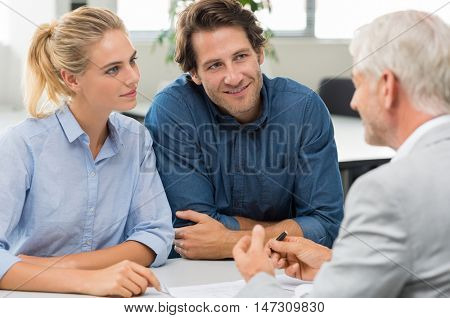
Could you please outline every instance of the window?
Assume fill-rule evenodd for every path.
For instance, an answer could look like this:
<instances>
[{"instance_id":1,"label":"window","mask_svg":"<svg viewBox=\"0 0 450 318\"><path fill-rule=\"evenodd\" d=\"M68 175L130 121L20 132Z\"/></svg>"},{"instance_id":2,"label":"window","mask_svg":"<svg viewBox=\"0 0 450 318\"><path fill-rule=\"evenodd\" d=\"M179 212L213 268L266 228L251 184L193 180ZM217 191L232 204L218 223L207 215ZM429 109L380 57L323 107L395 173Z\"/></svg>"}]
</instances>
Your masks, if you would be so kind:
<instances>
[{"instance_id":1,"label":"window","mask_svg":"<svg viewBox=\"0 0 450 318\"><path fill-rule=\"evenodd\" d=\"M161 31L169 28L170 24L168 12L171 0L117 0L117 13L123 20L126 26L129 31ZM307 16L307 3L312 0L271 0L271 13L266 9L260 11L256 14L263 26L269 28L277 34L288 34L303 35L309 32L312 34L312 31L308 31L309 26Z\"/></svg>"},{"instance_id":2,"label":"window","mask_svg":"<svg viewBox=\"0 0 450 318\"><path fill-rule=\"evenodd\" d=\"M263 26L265 28L269 28L277 35L289 34L296 35L303 35L308 32L307 15L307 0L271 0L271 12L267 9L256 12L256 16Z\"/></svg>"},{"instance_id":3,"label":"window","mask_svg":"<svg viewBox=\"0 0 450 318\"><path fill-rule=\"evenodd\" d=\"M168 29L170 25L169 12L170 0L117 0L117 14L121 17L129 31L158 31Z\"/></svg>"},{"instance_id":4,"label":"window","mask_svg":"<svg viewBox=\"0 0 450 318\"><path fill-rule=\"evenodd\" d=\"M372 0L368 1L354 0L316 0L315 25L315 36L319 38L351 38L355 30L359 27L370 22L376 17L390 12L413 9L429 12L436 12L445 22L450 23L450 4L445 0Z\"/></svg>"},{"instance_id":5,"label":"window","mask_svg":"<svg viewBox=\"0 0 450 318\"><path fill-rule=\"evenodd\" d=\"M318 38L338 39L343 38L351 38L354 32L359 26L369 23L377 16L394 11L412 9L434 12L450 24L450 5L447 0L349 0L270 0L272 8L270 14L267 9L256 12L257 16L263 26L272 30L276 36L290 35L297 36L314 36ZM168 29L170 25L168 12L171 0L117 0L117 8L118 14L124 21L129 31L141 31L157 33L162 30Z\"/></svg>"}]
</instances>

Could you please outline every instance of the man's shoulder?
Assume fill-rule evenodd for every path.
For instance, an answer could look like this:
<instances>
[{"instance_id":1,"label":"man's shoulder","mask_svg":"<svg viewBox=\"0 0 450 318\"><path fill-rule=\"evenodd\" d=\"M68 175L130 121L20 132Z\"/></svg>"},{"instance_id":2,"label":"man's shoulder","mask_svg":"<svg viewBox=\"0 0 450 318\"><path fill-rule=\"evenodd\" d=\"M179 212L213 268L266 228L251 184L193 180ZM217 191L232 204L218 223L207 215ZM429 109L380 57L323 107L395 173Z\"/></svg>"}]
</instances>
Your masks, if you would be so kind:
<instances>
[{"instance_id":1,"label":"man's shoulder","mask_svg":"<svg viewBox=\"0 0 450 318\"><path fill-rule=\"evenodd\" d=\"M325 105L315 91L304 85L289 78L277 77L270 79L264 76L264 82L268 100L271 106L272 112L279 120L290 121L292 120L297 121L298 118L320 120L329 117L329 113Z\"/></svg>"},{"instance_id":2,"label":"man's shoulder","mask_svg":"<svg viewBox=\"0 0 450 318\"><path fill-rule=\"evenodd\" d=\"M267 86L272 92L274 94L279 94L284 95L282 94L291 95L291 94L298 95L307 95L316 94L313 90L306 86L292 79L283 77L279 77L269 78L266 76L264 76L264 82Z\"/></svg>"},{"instance_id":3,"label":"man's shoulder","mask_svg":"<svg viewBox=\"0 0 450 318\"><path fill-rule=\"evenodd\" d=\"M192 81L189 74L182 74L177 78L162 89L155 95L155 100L163 98L171 98L183 103L187 103L192 97L202 96L201 88ZM163 105L156 105L159 106L165 106Z\"/></svg>"},{"instance_id":4,"label":"man's shoulder","mask_svg":"<svg viewBox=\"0 0 450 318\"><path fill-rule=\"evenodd\" d=\"M392 161L378 167L366 173L357 179L354 183L352 187L357 188L363 188L366 190L373 188L382 187L387 192L399 187L405 182L405 178L409 178L410 176L411 167L406 161L406 165L401 159L401 162Z\"/></svg>"},{"instance_id":5,"label":"man's shoulder","mask_svg":"<svg viewBox=\"0 0 450 318\"><path fill-rule=\"evenodd\" d=\"M432 184L446 184L450 185L450 182L446 176L447 172L450 167L449 163L437 161L436 155L431 152L416 152L405 157L390 162L368 172L356 180L351 189L353 194L366 195L373 194L380 197L383 201L392 198L392 200L398 200L409 197L414 198L422 193L426 192L428 187ZM401 203L405 205L410 203L410 201ZM432 178L432 183L429 182Z\"/></svg>"},{"instance_id":6,"label":"man's shoulder","mask_svg":"<svg viewBox=\"0 0 450 318\"><path fill-rule=\"evenodd\" d=\"M202 114L202 109L206 111L207 107L205 101L204 92L202 88L194 83L190 78L188 74L183 74L156 94L151 105L146 123L156 116L161 120L164 118L170 118L176 122L180 121L187 122L191 122L194 113L196 117Z\"/></svg>"}]
</instances>

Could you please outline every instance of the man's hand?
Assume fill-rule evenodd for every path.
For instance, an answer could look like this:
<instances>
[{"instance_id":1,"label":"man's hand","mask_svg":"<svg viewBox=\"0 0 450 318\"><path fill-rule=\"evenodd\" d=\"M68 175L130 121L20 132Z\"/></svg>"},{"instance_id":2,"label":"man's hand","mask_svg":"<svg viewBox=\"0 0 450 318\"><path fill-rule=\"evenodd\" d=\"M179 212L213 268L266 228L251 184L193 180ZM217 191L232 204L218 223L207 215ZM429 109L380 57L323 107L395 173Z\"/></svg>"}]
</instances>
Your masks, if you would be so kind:
<instances>
[{"instance_id":1,"label":"man's hand","mask_svg":"<svg viewBox=\"0 0 450 318\"><path fill-rule=\"evenodd\" d=\"M274 268L270 259L267 254L264 247L265 235L265 229L260 225L256 225L253 229L251 239L247 236L242 237L233 249L233 254L235 261L237 267L244 279L248 281L256 274L260 272L265 272L273 276L274 274Z\"/></svg>"},{"instance_id":2,"label":"man's hand","mask_svg":"<svg viewBox=\"0 0 450 318\"><path fill-rule=\"evenodd\" d=\"M218 259L231 258L231 252L235 242L233 238L232 231L228 230L224 225L207 215L190 210L184 211L177 211L176 216L181 219L193 221L198 224L175 229L175 238L174 243L175 247L175 251L185 258L192 259Z\"/></svg>"},{"instance_id":3,"label":"man's hand","mask_svg":"<svg viewBox=\"0 0 450 318\"><path fill-rule=\"evenodd\" d=\"M281 242L273 239L269 241L267 245L273 252L270 256L275 267L285 269L285 273L289 276L304 280L312 281L319 270L323 263L331 259L331 250L326 247L309 240L302 237L287 237Z\"/></svg>"}]
</instances>

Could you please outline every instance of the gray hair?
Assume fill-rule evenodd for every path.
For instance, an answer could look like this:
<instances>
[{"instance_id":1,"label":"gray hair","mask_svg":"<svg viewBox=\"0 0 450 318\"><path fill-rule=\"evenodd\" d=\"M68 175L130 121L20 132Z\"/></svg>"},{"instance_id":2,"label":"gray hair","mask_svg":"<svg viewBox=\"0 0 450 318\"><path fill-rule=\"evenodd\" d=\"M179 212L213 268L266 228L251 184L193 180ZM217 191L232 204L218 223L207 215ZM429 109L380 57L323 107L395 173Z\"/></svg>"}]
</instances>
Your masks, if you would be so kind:
<instances>
[{"instance_id":1,"label":"gray hair","mask_svg":"<svg viewBox=\"0 0 450 318\"><path fill-rule=\"evenodd\" d=\"M376 19L371 23L362 27L357 30L349 48L354 60L354 71L378 78L384 70L389 69L395 74L418 110L435 116L450 113L450 27L438 17L424 12L414 11L401 11L384 15Z\"/></svg>"}]
</instances>

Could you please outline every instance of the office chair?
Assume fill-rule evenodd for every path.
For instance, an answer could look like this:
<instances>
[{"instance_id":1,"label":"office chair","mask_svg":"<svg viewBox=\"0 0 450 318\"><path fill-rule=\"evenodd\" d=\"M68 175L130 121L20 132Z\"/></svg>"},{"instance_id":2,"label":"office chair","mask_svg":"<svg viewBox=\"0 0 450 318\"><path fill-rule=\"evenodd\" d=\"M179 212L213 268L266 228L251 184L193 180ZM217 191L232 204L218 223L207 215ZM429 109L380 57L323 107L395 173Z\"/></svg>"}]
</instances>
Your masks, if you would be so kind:
<instances>
[{"instance_id":1,"label":"office chair","mask_svg":"<svg viewBox=\"0 0 450 318\"><path fill-rule=\"evenodd\" d=\"M329 111L333 115L340 115L354 117L359 117L359 114L350 108L350 102L352 98L355 88L351 80L347 78L325 78L321 80L319 88L319 94L322 99L326 105Z\"/></svg>"}]
</instances>

